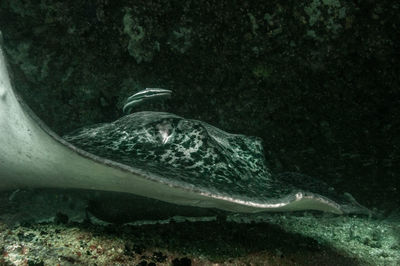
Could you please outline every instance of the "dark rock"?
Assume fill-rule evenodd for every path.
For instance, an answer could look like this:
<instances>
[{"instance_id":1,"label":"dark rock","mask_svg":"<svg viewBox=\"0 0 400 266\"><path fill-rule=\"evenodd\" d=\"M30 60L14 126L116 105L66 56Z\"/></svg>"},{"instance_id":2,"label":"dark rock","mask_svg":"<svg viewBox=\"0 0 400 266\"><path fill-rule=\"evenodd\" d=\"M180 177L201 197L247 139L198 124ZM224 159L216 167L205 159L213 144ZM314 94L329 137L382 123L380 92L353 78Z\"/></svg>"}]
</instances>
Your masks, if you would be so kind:
<instances>
[{"instance_id":1,"label":"dark rock","mask_svg":"<svg viewBox=\"0 0 400 266\"><path fill-rule=\"evenodd\" d=\"M69 220L69 217L67 215L60 212L57 212L55 217L54 219L54 223L59 224L67 224Z\"/></svg>"},{"instance_id":2,"label":"dark rock","mask_svg":"<svg viewBox=\"0 0 400 266\"><path fill-rule=\"evenodd\" d=\"M180 259L177 258L172 261L172 265L175 266L191 266L191 260L188 258L185 257Z\"/></svg>"},{"instance_id":3,"label":"dark rock","mask_svg":"<svg viewBox=\"0 0 400 266\"><path fill-rule=\"evenodd\" d=\"M19 241L23 241L28 242L32 241L35 236L33 233L25 234L22 232L21 232L17 234L17 236L19 240Z\"/></svg>"},{"instance_id":4,"label":"dark rock","mask_svg":"<svg viewBox=\"0 0 400 266\"><path fill-rule=\"evenodd\" d=\"M143 260L138 264L136 265L139 266L147 266L148 265L147 261Z\"/></svg>"},{"instance_id":5,"label":"dark rock","mask_svg":"<svg viewBox=\"0 0 400 266\"><path fill-rule=\"evenodd\" d=\"M163 254L160 252L154 252L152 258L152 260L156 261L154 262L159 262L161 263L166 261L167 256Z\"/></svg>"},{"instance_id":6,"label":"dark rock","mask_svg":"<svg viewBox=\"0 0 400 266\"><path fill-rule=\"evenodd\" d=\"M124 254L128 256L134 256L136 254L141 255L143 252L145 248L141 245L138 245L133 243L129 241L125 243L125 247Z\"/></svg>"},{"instance_id":7,"label":"dark rock","mask_svg":"<svg viewBox=\"0 0 400 266\"><path fill-rule=\"evenodd\" d=\"M44 262L42 261L28 260L27 264L29 265L27 266L44 266Z\"/></svg>"}]
</instances>

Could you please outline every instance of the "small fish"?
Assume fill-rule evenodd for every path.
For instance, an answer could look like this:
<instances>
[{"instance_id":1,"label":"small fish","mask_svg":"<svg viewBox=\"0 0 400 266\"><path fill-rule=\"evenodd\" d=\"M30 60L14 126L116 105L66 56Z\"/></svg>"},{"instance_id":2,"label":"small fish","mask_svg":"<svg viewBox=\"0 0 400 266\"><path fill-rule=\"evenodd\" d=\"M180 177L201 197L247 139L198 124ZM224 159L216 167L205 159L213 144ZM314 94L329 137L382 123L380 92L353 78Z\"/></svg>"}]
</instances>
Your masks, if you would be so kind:
<instances>
[{"instance_id":1,"label":"small fish","mask_svg":"<svg viewBox=\"0 0 400 266\"><path fill-rule=\"evenodd\" d=\"M169 98L171 95L172 91L170 90L159 88L147 88L145 89L140 91L134 94L127 99L123 107L123 112L126 113L130 113L131 109L135 106L144 102L151 101L156 99L157 100L161 98Z\"/></svg>"}]
</instances>

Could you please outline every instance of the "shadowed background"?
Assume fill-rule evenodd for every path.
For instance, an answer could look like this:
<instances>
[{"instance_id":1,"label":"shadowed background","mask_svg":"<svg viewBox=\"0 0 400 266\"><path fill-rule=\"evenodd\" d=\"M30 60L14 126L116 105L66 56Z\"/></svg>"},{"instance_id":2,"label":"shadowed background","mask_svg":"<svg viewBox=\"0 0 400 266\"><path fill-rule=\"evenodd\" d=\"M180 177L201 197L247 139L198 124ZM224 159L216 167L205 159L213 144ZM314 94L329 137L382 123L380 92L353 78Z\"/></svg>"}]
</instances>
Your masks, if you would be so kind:
<instances>
[{"instance_id":1,"label":"shadowed background","mask_svg":"<svg viewBox=\"0 0 400 266\"><path fill-rule=\"evenodd\" d=\"M140 109L168 111L184 117L202 120L229 132L258 136L263 139L268 164L275 172L294 171L320 178L339 190L349 192L364 205L383 210L390 210L399 206L400 112L400 79L399 4L392 1L357 1L349 2L336 0L288 1L117 1L47 1L0 1L0 29L3 33L6 51L13 69L14 81L18 91L39 117L61 136L81 126L115 120L121 116L123 100L137 90L147 87L159 87L173 90L173 97L164 103L144 106Z\"/></svg>"}]
</instances>

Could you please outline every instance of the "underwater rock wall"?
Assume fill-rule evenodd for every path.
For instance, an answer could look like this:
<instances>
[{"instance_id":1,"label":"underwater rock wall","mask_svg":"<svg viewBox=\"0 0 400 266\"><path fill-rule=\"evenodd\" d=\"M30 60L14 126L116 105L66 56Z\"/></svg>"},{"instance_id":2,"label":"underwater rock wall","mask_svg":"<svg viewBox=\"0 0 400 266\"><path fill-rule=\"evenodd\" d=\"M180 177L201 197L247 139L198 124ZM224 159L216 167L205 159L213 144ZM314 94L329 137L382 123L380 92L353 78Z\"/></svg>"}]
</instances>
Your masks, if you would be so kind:
<instances>
[{"instance_id":1,"label":"underwater rock wall","mask_svg":"<svg viewBox=\"0 0 400 266\"><path fill-rule=\"evenodd\" d=\"M329 0L291 1L145 1L141 2L96 0L62 2L49 0L40 1L0 1L0 29L3 33L10 63L13 67L16 87L35 112L57 133L64 134L83 125L115 120L122 115L121 109L124 99L134 91L146 87L161 87L175 91L172 99L162 104L146 105L145 109L168 111L185 117L202 120L229 132L262 137L268 163L276 172L297 171L323 179L339 189L348 191L363 204L370 207L389 208L399 205L399 171L400 145L399 102L400 44L397 39L399 32L399 4L392 1L349 1Z\"/></svg>"}]
</instances>

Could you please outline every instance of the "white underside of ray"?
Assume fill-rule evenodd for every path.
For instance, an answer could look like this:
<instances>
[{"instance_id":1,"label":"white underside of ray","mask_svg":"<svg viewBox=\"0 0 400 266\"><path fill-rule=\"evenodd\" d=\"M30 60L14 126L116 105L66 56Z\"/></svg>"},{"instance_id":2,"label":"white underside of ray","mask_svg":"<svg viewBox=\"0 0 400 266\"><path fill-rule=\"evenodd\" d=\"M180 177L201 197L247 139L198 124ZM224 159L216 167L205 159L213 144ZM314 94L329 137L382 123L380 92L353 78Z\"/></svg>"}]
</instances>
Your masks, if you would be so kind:
<instances>
[{"instance_id":1,"label":"white underside of ray","mask_svg":"<svg viewBox=\"0 0 400 266\"><path fill-rule=\"evenodd\" d=\"M8 73L3 51L0 46L0 190L10 190L20 188L71 188L101 190L131 193L176 204L203 207L210 207L237 212L286 211L310 209L342 213L340 206L322 197L307 196L301 193L274 203L266 203L225 196L204 191L196 191L188 185L172 185L167 181L160 178L152 178L151 173L141 172L124 165L95 156L78 149L67 143L44 126L25 106L13 90Z\"/></svg>"}]
</instances>

